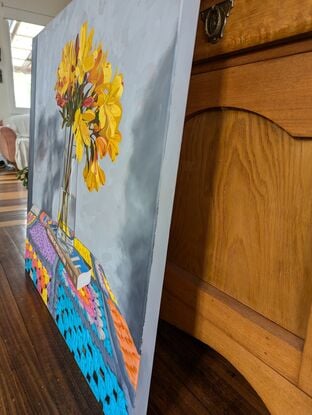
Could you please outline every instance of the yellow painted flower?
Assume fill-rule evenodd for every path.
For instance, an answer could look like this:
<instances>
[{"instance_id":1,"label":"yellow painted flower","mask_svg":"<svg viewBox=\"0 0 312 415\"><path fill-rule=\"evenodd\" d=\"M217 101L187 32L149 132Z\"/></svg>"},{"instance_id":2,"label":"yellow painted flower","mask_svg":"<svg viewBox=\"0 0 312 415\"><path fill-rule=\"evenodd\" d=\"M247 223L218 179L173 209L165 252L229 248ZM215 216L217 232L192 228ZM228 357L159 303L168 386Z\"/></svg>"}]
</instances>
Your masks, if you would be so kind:
<instances>
[{"instance_id":1,"label":"yellow painted flower","mask_svg":"<svg viewBox=\"0 0 312 415\"><path fill-rule=\"evenodd\" d=\"M111 63L109 62L105 62L105 65L103 66L104 78L104 87L110 83L111 81L112 74L112 70Z\"/></svg>"},{"instance_id":2,"label":"yellow painted flower","mask_svg":"<svg viewBox=\"0 0 312 415\"><path fill-rule=\"evenodd\" d=\"M119 143L121 142L122 136L121 138L121 133L118 131L116 131L114 137L112 137L109 139L108 146L108 152L111 159L114 162L116 158L119 153Z\"/></svg>"},{"instance_id":3,"label":"yellow painted flower","mask_svg":"<svg viewBox=\"0 0 312 415\"><path fill-rule=\"evenodd\" d=\"M67 42L62 52L62 58L57 71L56 92L56 100L62 119L62 128L70 128L69 140L76 143L76 158L79 163L83 160L84 151L86 155L86 163L83 173L84 179L89 191L98 190L105 182L105 175L98 161L108 155L113 162L119 153L119 146L122 138L119 128L122 112L121 98L123 93L123 75L117 72L112 77L112 67L107 58L107 52L103 52L101 44L94 48L93 44L94 30L89 31L87 21L82 26L76 40ZM69 177L71 173L70 163L65 162L66 169L64 175ZM64 183L70 183L67 177ZM71 143L68 148L73 148Z\"/></svg>"},{"instance_id":4,"label":"yellow painted flower","mask_svg":"<svg viewBox=\"0 0 312 415\"><path fill-rule=\"evenodd\" d=\"M76 58L74 42L70 40L65 46L62 52L62 59L59 65L57 72L57 81L55 89L60 96L63 97L70 87L73 87L75 80L75 74Z\"/></svg>"},{"instance_id":5,"label":"yellow painted flower","mask_svg":"<svg viewBox=\"0 0 312 415\"><path fill-rule=\"evenodd\" d=\"M105 174L101 167L100 166L97 159L94 159L90 164L89 166L87 163L83 171L84 179L88 189L90 192L94 190L98 191L105 183L106 177L105 179Z\"/></svg>"},{"instance_id":6,"label":"yellow painted flower","mask_svg":"<svg viewBox=\"0 0 312 415\"><path fill-rule=\"evenodd\" d=\"M91 71L94 65L97 54L97 51L92 51L92 47L94 32L93 28L88 35L88 25L86 21L82 26L79 35L79 45L77 61L76 74L80 85L83 83L85 75L90 71Z\"/></svg>"},{"instance_id":7,"label":"yellow painted flower","mask_svg":"<svg viewBox=\"0 0 312 415\"><path fill-rule=\"evenodd\" d=\"M79 107L75 113L75 115L73 127L74 135L76 143L76 156L79 163L82 160L84 145L89 147L91 143L90 133L89 129L88 124L95 119L95 115L92 110L88 110L82 113Z\"/></svg>"},{"instance_id":8,"label":"yellow painted flower","mask_svg":"<svg viewBox=\"0 0 312 415\"><path fill-rule=\"evenodd\" d=\"M121 74L117 74L108 88L108 91L103 93L98 96L97 105L99 108L99 118L100 128L104 130L106 138L112 138L114 137L120 121L122 114L122 109L120 101L121 96L123 92L123 79Z\"/></svg>"}]
</instances>

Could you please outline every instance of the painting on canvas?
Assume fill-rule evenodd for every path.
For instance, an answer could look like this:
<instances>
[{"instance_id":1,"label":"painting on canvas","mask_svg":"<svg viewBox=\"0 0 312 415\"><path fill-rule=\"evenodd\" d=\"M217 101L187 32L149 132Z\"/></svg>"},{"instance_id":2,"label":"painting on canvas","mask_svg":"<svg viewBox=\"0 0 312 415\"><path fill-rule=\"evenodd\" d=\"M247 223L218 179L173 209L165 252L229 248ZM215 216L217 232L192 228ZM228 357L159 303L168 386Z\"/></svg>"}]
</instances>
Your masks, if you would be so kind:
<instances>
[{"instance_id":1,"label":"painting on canvas","mask_svg":"<svg viewBox=\"0 0 312 415\"><path fill-rule=\"evenodd\" d=\"M143 414L146 410L171 213L198 10L198 0L171 0L95 0L91 3L81 0L75 0L41 32L34 42L32 111L31 118L30 188L25 261L25 267L57 325L59 330L105 414Z\"/></svg>"}]
</instances>

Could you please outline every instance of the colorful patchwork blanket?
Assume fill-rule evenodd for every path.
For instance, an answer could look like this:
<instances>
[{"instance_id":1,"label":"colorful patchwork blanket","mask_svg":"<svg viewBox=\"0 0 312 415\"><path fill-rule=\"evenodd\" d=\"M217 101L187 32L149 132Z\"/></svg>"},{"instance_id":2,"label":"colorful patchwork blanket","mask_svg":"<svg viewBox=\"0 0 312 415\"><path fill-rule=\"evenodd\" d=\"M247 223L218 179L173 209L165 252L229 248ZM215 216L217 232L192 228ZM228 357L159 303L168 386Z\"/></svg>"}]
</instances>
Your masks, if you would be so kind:
<instances>
[{"instance_id":1,"label":"colorful patchwork blanket","mask_svg":"<svg viewBox=\"0 0 312 415\"><path fill-rule=\"evenodd\" d=\"M137 385L140 361L140 356L136 348L126 321L120 311L117 301L110 287L103 268L89 250L78 239L74 239L75 259L81 267L91 271L91 283L78 290L70 277L68 268L49 237L49 232L56 232L57 224L51 220L45 212L38 212L36 215L32 209L28 214L27 223L27 234L25 258L25 267L52 316L96 398L101 403L105 415L116 415L131 414Z\"/></svg>"}]
</instances>

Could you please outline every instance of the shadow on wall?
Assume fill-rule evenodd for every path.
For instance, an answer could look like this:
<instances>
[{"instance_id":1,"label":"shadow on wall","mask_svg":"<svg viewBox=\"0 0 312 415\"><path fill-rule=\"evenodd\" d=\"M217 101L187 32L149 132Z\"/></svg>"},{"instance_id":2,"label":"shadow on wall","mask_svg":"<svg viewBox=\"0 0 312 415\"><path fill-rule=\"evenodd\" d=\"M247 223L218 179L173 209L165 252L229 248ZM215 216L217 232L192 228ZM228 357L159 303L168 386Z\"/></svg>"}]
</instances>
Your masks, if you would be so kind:
<instances>
[{"instance_id":1,"label":"shadow on wall","mask_svg":"<svg viewBox=\"0 0 312 415\"><path fill-rule=\"evenodd\" d=\"M160 177L160 172L165 144L165 137L167 125L171 83L171 78L173 67L175 47L175 38L173 42L168 48L158 66L156 75L151 80L148 88L145 92L145 102L141 105L142 111L136 118L132 131L135 138L134 150L129 165L128 179L125 186L125 195L127 214L127 220L123 227L120 237L123 252L126 258L118 268L118 273L123 279L126 275L127 281L123 282L127 289L117 293L117 297L123 306L123 311L137 347L140 351L144 321L146 301L152 255L156 216L158 207L158 189Z\"/></svg>"}]
</instances>

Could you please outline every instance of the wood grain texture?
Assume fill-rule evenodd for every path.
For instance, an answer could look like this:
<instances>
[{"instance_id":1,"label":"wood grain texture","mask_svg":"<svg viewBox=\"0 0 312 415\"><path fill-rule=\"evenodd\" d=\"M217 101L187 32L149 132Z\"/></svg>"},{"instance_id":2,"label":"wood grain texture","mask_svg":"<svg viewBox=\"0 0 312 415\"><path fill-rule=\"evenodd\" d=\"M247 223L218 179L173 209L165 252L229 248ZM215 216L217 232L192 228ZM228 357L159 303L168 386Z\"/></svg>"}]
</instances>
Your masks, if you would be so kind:
<instances>
[{"instance_id":1,"label":"wood grain texture","mask_svg":"<svg viewBox=\"0 0 312 415\"><path fill-rule=\"evenodd\" d=\"M312 242L312 141L293 140L287 133L262 117L242 111L228 110L203 113L186 122L177 183L168 254L168 261L209 283L300 337L305 338L312 296L312 264L311 260Z\"/></svg>"},{"instance_id":2,"label":"wood grain texture","mask_svg":"<svg viewBox=\"0 0 312 415\"><path fill-rule=\"evenodd\" d=\"M0 172L0 183L9 182L15 182L16 180L16 174L3 174L1 170Z\"/></svg>"},{"instance_id":3,"label":"wood grain texture","mask_svg":"<svg viewBox=\"0 0 312 415\"><path fill-rule=\"evenodd\" d=\"M208 43L204 28L204 22L199 17L194 58L194 62L201 61L216 56L234 52L273 42L279 41L286 38L306 34L312 31L312 2L309 0L301 0L300 3L296 0L285 0L281 2L277 0L264 0L260 1L254 0L235 0L234 8L232 10L225 29L224 38L215 44ZM218 0L201 0L201 11L220 1Z\"/></svg>"},{"instance_id":4,"label":"wood grain texture","mask_svg":"<svg viewBox=\"0 0 312 415\"><path fill-rule=\"evenodd\" d=\"M10 200L19 198L23 198L27 197L27 191L23 190L18 190L20 191L15 191L1 192L1 200Z\"/></svg>"},{"instance_id":5,"label":"wood grain texture","mask_svg":"<svg viewBox=\"0 0 312 415\"><path fill-rule=\"evenodd\" d=\"M2 212L1 218L1 222L21 220L23 221L22 224L26 223L26 210L19 210L15 211L13 210L10 212Z\"/></svg>"},{"instance_id":6,"label":"wood grain texture","mask_svg":"<svg viewBox=\"0 0 312 415\"><path fill-rule=\"evenodd\" d=\"M0 206L0 213L8 212L25 211L26 211L26 207L22 205L14 205L10 206Z\"/></svg>"},{"instance_id":7,"label":"wood grain texture","mask_svg":"<svg viewBox=\"0 0 312 415\"><path fill-rule=\"evenodd\" d=\"M0 410L2 414L27 414L27 412L31 406L30 399L26 394L22 386L21 380L19 378L15 370L13 372L10 363L10 359L8 355L7 348L4 341L0 337L0 370Z\"/></svg>"},{"instance_id":8,"label":"wood grain texture","mask_svg":"<svg viewBox=\"0 0 312 415\"><path fill-rule=\"evenodd\" d=\"M0 169L0 176L1 180L7 178L14 178L15 181L16 179L16 173L18 173L14 170Z\"/></svg>"},{"instance_id":9,"label":"wood grain texture","mask_svg":"<svg viewBox=\"0 0 312 415\"><path fill-rule=\"evenodd\" d=\"M167 289L165 284L162 300L161 316L170 323L192 335L209 345L233 364L250 383L260 396L267 407L271 415L310 415L312 412L312 398L310 397L274 370L264 363L223 330L215 325L213 320L209 320L209 315L201 313L194 302L188 303L189 296L180 296L181 290L177 293ZM185 294L189 288L185 283L185 279L180 278L177 284ZM193 288L198 291L198 296L204 295L199 287Z\"/></svg>"},{"instance_id":10,"label":"wood grain texture","mask_svg":"<svg viewBox=\"0 0 312 415\"><path fill-rule=\"evenodd\" d=\"M16 177L16 173L8 172L2 170L0 173L0 228L9 227L14 227L26 224L26 202L27 192L20 181L18 181ZM4 180L2 179L9 179L10 180Z\"/></svg>"},{"instance_id":11,"label":"wood grain texture","mask_svg":"<svg viewBox=\"0 0 312 415\"><path fill-rule=\"evenodd\" d=\"M271 120L283 128L291 135L295 137L312 137L312 95L311 91L312 79L312 71L308 69L312 67L312 52L309 52L266 61L262 61L196 75L191 78L187 111L188 116L210 108L227 107L240 108L257 113Z\"/></svg>"},{"instance_id":12,"label":"wood grain texture","mask_svg":"<svg viewBox=\"0 0 312 415\"><path fill-rule=\"evenodd\" d=\"M7 188L14 187L12 188L16 187L16 183L17 184L15 180L11 179L12 180L0 180L0 190L3 191L1 190L5 191L6 188L9 189Z\"/></svg>"},{"instance_id":13,"label":"wood grain texture","mask_svg":"<svg viewBox=\"0 0 312 415\"><path fill-rule=\"evenodd\" d=\"M299 387L312 397L312 309L311 309L306 338L304 348L301 365L299 377Z\"/></svg>"},{"instance_id":14,"label":"wood grain texture","mask_svg":"<svg viewBox=\"0 0 312 415\"><path fill-rule=\"evenodd\" d=\"M28 198L24 197L13 199L7 199L3 200L2 197L1 193L0 195L0 207L8 207L13 206L20 205L24 207L25 207L27 203L27 199Z\"/></svg>"},{"instance_id":15,"label":"wood grain texture","mask_svg":"<svg viewBox=\"0 0 312 415\"><path fill-rule=\"evenodd\" d=\"M213 323L217 327L243 347L294 384L298 384L298 379L302 355L303 345L303 341L269 320L208 284L197 278L196 278L170 263L167 263L165 277L165 289L170 297L184 298L184 302L194 310L198 316L203 316ZM163 307L168 309L168 304L163 300ZM201 317L193 316L194 321Z\"/></svg>"},{"instance_id":16,"label":"wood grain texture","mask_svg":"<svg viewBox=\"0 0 312 415\"><path fill-rule=\"evenodd\" d=\"M2 221L0 223L0 228L7 227L12 227L16 226L25 225L26 223L26 219L16 219L18 220L14 220Z\"/></svg>"},{"instance_id":17,"label":"wood grain texture","mask_svg":"<svg viewBox=\"0 0 312 415\"><path fill-rule=\"evenodd\" d=\"M264 49L257 50L253 50L243 53L237 55L220 57L220 58L205 62L201 64L193 65L192 70L192 75L198 74L231 67L244 65L257 62L261 62L288 56L295 55L312 51L312 37L298 41L294 41L280 45L273 45Z\"/></svg>"},{"instance_id":18,"label":"wood grain texture","mask_svg":"<svg viewBox=\"0 0 312 415\"><path fill-rule=\"evenodd\" d=\"M9 183L9 184L11 183L15 183L16 181L16 177L6 176L8 177L1 175L0 176L0 185L6 184Z\"/></svg>"}]
</instances>

